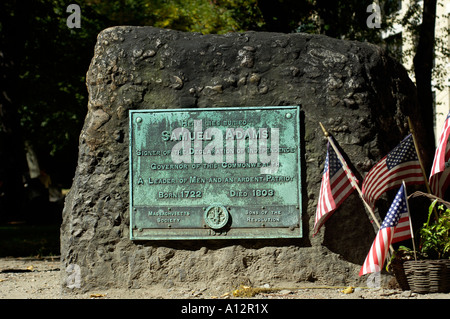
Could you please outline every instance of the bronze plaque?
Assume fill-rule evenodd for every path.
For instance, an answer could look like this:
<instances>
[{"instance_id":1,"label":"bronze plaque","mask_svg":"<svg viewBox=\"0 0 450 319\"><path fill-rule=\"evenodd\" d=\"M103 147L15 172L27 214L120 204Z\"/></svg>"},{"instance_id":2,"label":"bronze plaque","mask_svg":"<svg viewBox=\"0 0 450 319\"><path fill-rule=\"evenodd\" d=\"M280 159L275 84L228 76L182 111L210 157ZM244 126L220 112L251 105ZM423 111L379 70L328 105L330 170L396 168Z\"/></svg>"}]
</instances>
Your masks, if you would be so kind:
<instances>
[{"instance_id":1,"label":"bronze plaque","mask_svg":"<svg viewBox=\"0 0 450 319\"><path fill-rule=\"evenodd\" d=\"M283 106L279 107L260 107L146 110L130 111L130 159L130 238L134 240L279 238L302 237L301 210L300 127L298 106Z\"/></svg>"}]
</instances>

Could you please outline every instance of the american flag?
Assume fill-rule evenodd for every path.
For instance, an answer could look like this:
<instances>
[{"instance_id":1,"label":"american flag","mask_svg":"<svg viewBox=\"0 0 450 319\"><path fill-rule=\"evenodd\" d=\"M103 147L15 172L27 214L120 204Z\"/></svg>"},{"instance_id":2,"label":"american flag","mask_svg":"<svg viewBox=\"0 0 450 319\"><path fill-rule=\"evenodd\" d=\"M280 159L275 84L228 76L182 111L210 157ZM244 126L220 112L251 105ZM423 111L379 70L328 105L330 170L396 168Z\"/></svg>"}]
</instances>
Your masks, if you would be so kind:
<instances>
[{"instance_id":1,"label":"american flag","mask_svg":"<svg viewBox=\"0 0 450 319\"><path fill-rule=\"evenodd\" d=\"M381 271L389 249L389 246L393 243L399 242L408 239L412 237L411 233L409 213L407 203L406 189L405 191L404 183L400 188L378 232L364 263L360 271L359 276L369 273Z\"/></svg>"},{"instance_id":2,"label":"american flag","mask_svg":"<svg viewBox=\"0 0 450 319\"><path fill-rule=\"evenodd\" d=\"M356 186L357 181L355 177L348 167L345 161L341 162L328 141L327 149L327 153L321 185L318 204L316 211L314 230L314 236L318 232L320 228L332 214L337 207L348 197ZM349 175L355 183L352 184Z\"/></svg>"},{"instance_id":3,"label":"american flag","mask_svg":"<svg viewBox=\"0 0 450 319\"><path fill-rule=\"evenodd\" d=\"M450 132L450 113L449 113L444 123L444 126L436 150L431 172L429 181L432 192L438 197L443 198L445 191L450 183L450 171L446 165L449 160L450 156L450 143L448 143L448 140Z\"/></svg>"},{"instance_id":4,"label":"american flag","mask_svg":"<svg viewBox=\"0 0 450 319\"><path fill-rule=\"evenodd\" d=\"M368 173L363 181L362 188L363 197L370 206L374 207L377 199L385 192L401 184L403 179L407 185L424 183L425 181L417 155L412 134L409 134L406 138L372 168Z\"/></svg>"}]
</instances>

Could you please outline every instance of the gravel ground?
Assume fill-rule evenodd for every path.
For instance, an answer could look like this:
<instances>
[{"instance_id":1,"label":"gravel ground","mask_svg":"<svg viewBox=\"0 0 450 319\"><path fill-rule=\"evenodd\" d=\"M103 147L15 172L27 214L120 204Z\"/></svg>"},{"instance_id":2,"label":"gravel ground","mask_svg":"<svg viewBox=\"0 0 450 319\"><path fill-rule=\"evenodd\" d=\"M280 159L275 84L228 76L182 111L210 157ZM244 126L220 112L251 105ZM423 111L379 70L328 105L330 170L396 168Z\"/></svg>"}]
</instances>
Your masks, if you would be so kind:
<instances>
[{"instance_id":1,"label":"gravel ground","mask_svg":"<svg viewBox=\"0 0 450 319\"><path fill-rule=\"evenodd\" d=\"M62 291L60 284L60 264L58 258L45 257L47 258L0 258L0 299L138 299L241 299L237 294L246 298L259 299L450 299L450 293L418 294L398 289L379 289L357 288L349 289L345 287L322 287L310 283L293 288L279 288L267 287L257 288L253 290L243 287L236 291L223 289L189 285L188 287L169 288L161 286L155 286L143 289L115 289L91 291L81 294L74 294Z\"/></svg>"}]
</instances>

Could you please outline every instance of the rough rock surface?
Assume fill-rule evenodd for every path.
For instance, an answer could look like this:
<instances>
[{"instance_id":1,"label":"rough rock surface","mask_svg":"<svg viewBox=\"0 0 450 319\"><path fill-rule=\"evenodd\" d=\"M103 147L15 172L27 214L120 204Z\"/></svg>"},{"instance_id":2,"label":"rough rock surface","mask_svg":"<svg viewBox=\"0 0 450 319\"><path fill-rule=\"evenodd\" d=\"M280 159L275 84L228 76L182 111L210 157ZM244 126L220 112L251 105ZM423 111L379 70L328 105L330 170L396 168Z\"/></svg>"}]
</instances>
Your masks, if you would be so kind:
<instances>
[{"instance_id":1,"label":"rough rock surface","mask_svg":"<svg viewBox=\"0 0 450 319\"><path fill-rule=\"evenodd\" d=\"M87 77L89 96L88 113L80 136L78 165L71 190L66 199L61 230L62 287L67 289L76 264L80 272L80 291L96 288L141 288L159 284L169 288L192 282L202 282L210 286L236 286L240 284L260 285L286 283L314 282L329 285L355 285L366 280L357 275L375 235L375 231L356 192L349 197L315 237L311 236L326 151L326 141L318 123L322 122L334 136L360 178L407 134L406 114L414 120L419 118L414 112L417 104L415 88L403 68L380 48L371 44L338 40L326 37L306 34L246 33L231 33L224 35L205 35L179 32L148 27L113 27L100 33ZM303 194L303 238L296 240L148 241L134 242L129 240L128 181L128 113L129 109L259 106L301 105Z\"/></svg>"}]
</instances>

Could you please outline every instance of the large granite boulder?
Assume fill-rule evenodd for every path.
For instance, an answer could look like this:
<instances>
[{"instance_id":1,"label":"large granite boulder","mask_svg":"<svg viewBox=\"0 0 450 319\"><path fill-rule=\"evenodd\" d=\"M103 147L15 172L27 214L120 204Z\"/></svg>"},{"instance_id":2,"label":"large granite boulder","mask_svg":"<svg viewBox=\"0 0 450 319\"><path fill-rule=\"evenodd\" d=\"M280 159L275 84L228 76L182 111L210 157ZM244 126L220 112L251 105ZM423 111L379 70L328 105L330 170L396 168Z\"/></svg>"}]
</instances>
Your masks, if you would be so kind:
<instances>
[{"instance_id":1,"label":"large granite boulder","mask_svg":"<svg viewBox=\"0 0 450 319\"><path fill-rule=\"evenodd\" d=\"M110 28L100 33L87 77L89 96L88 113L80 136L78 165L71 190L66 199L61 230L62 287L82 289L121 287L139 288L157 284L168 286L232 287L244 283L256 285L294 286L298 283L308 281L331 285L348 285L361 283L358 273L376 233L370 218L355 191L329 220L316 236L311 236L326 152L326 140L319 125L320 121L332 133L360 178L408 133L406 115L416 120L417 101L415 88L401 65L389 57L383 49L372 44L339 40L317 35L245 32L220 35L206 35L145 27L122 27ZM128 111L132 109L261 106L280 106L284 105L301 105L303 193L302 197L303 239L181 241L130 241L129 236L129 198Z\"/></svg>"}]
</instances>

